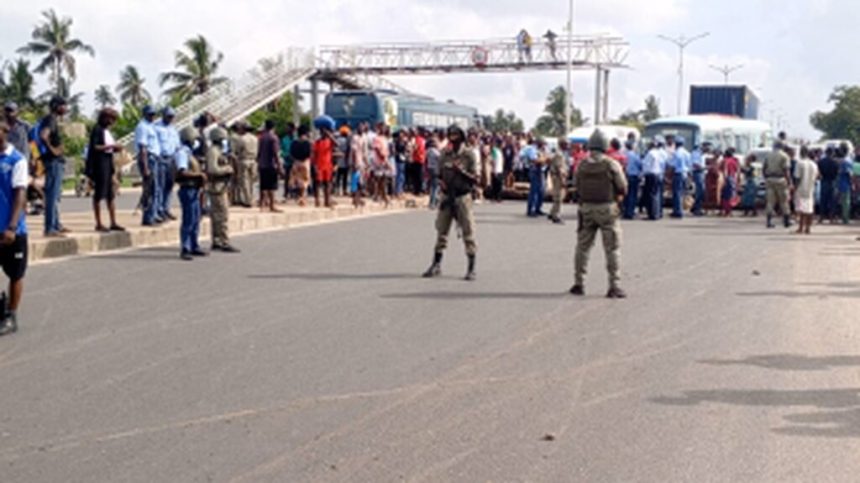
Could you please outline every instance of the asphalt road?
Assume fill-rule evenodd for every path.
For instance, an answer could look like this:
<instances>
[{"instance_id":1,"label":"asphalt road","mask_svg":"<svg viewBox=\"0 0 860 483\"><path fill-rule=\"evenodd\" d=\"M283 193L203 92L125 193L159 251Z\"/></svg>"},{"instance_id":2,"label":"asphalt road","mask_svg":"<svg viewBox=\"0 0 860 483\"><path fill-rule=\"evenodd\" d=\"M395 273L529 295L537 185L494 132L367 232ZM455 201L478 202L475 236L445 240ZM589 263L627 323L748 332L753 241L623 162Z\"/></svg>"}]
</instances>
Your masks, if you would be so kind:
<instances>
[{"instance_id":1,"label":"asphalt road","mask_svg":"<svg viewBox=\"0 0 860 483\"><path fill-rule=\"evenodd\" d=\"M460 281L466 264L456 238L445 262L445 279L427 281L417 277L429 261L433 238L431 213L409 213L236 239L244 253L183 264L172 249L138 251L36 266L30 272L20 334L0 340L0 476L3 482L385 481L692 481L856 481L860 472L860 330L855 317L860 288L860 247L849 230L829 227L810 237L796 238L782 230L766 231L758 221L708 219L625 224L624 285L632 297L620 302L606 301L602 254L595 253L585 300L566 295L570 285L574 229L522 217L522 204L478 209L479 280L472 284Z\"/></svg>"}]
</instances>

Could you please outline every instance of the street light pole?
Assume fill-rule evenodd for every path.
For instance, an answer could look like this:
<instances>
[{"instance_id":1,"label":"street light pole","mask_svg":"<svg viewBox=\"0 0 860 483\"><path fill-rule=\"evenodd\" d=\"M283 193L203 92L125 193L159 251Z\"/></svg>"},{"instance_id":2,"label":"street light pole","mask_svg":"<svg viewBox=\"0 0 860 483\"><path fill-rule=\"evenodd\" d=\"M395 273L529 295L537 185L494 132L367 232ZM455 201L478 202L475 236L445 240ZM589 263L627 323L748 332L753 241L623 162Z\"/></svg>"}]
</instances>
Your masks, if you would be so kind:
<instances>
[{"instance_id":1,"label":"street light pole","mask_svg":"<svg viewBox=\"0 0 860 483\"><path fill-rule=\"evenodd\" d=\"M735 66L724 65L726 66L717 66L711 65L710 68L715 70L723 74L724 78L724 82L727 86L728 84L730 74L739 70L744 67L743 63Z\"/></svg>"},{"instance_id":2,"label":"street light pole","mask_svg":"<svg viewBox=\"0 0 860 483\"><path fill-rule=\"evenodd\" d=\"M567 26L567 77L565 101L565 131L564 135L566 139L572 130L571 122L572 98L572 46L574 7L574 0L569 0L569 16Z\"/></svg>"},{"instance_id":3,"label":"street light pole","mask_svg":"<svg viewBox=\"0 0 860 483\"><path fill-rule=\"evenodd\" d=\"M684 84L684 52L687 46L710 35L708 31L690 38L683 35L677 38L673 38L662 35L657 36L661 39L674 44L679 48L679 63L678 74L679 80L677 104L677 114L681 115L682 111Z\"/></svg>"}]
</instances>

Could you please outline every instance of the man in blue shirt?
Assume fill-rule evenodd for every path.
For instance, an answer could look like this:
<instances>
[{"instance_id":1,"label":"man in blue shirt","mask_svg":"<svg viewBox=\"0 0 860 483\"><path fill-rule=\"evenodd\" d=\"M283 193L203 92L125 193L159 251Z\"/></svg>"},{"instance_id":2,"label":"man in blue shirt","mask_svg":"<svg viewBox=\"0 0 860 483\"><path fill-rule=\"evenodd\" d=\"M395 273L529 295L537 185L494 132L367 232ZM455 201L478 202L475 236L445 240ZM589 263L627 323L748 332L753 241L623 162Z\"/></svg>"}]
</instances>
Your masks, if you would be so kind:
<instances>
[{"instance_id":1,"label":"man in blue shirt","mask_svg":"<svg viewBox=\"0 0 860 483\"><path fill-rule=\"evenodd\" d=\"M682 136L675 137L675 150L672 165L674 171L672 187L672 193L673 211L670 217L679 219L683 218L683 202L686 195L686 189L687 181L692 163L690 153L684 148L685 140Z\"/></svg>"},{"instance_id":2,"label":"man in blue shirt","mask_svg":"<svg viewBox=\"0 0 860 483\"><path fill-rule=\"evenodd\" d=\"M143 193L141 198L142 222L143 226L154 226L162 221L158 216L158 205L157 200L162 199L157 180L158 165L161 154L161 149L154 123L156 112L154 108L146 105L143 109L143 116L135 130L135 146L137 150L137 165L140 173L143 178Z\"/></svg>"},{"instance_id":3,"label":"man in blue shirt","mask_svg":"<svg viewBox=\"0 0 860 483\"><path fill-rule=\"evenodd\" d=\"M170 106L162 111L162 119L154 125L158 137L161 153L157 166L158 170L156 178L161 195L157 202L157 217L166 220L175 220L176 218L171 212L172 193L174 182L174 157L178 150L180 145L179 133L172 123L175 118L175 112Z\"/></svg>"},{"instance_id":4,"label":"man in blue shirt","mask_svg":"<svg viewBox=\"0 0 860 483\"><path fill-rule=\"evenodd\" d=\"M841 209L841 217L843 224L849 224L852 210L852 191L854 164L848 145L844 143L837 149L839 160L839 171L837 187L838 187L840 205Z\"/></svg>"},{"instance_id":5,"label":"man in blue shirt","mask_svg":"<svg viewBox=\"0 0 860 483\"><path fill-rule=\"evenodd\" d=\"M547 216L541 209L543 201L545 177L544 169L546 162L546 157L544 151L545 143L542 139L538 139L524 148L522 156L528 167L530 187L527 204L527 216L532 217Z\"/></svg>"},{"instance_id":6,"label":"man in blue shirt","mask_svg":"<svg viewBox=\"0 0 860 483\"><path fill-rule=\"evenodd\" d=\"M625 155L627 160L626 173L629 188L627 196L624 203L624 211L623 216L625 220L634 220L636 208L639 203L639 189L643 174L643 163L639 154L635 149L635 141L629 139L626 144L626 148Z\"/></svg>"},{"instance_id":7,"label":"man in blue shirt","mask_svg":"<svg viewBox=\"0 0 860 483\"><path fill-rule=\"evenodd\" d=\"M28 257L27 229L25 219L26 192L29 180L27 159L10 144L7 138L11 129L7 122L0 120L0 225L4 230L0 239L0 265L10 281L8 304L4 293L0 303L0 336L11 334L17 331L17 311L23 292L23 279L26 272Z\"/></svg>"},{"instance_id":8,"label":"man in blue shirt","mask_svg":"<svg viewBox=\"0 0 860 483\"><path fill-rule=\"evenodd\" d=\"M648 145L648 152L642 162L645 179L643 193L649 200L646 206L649 220L654 221L662 218L663 191L666 154L663 148L665 142L663 138L658 136L655 140Z\"/></svg>"},{"instance_id":9,"label":"man in blue shirt","mask_svg":"<svg viewBox=\"0 0 860 483\"><path fill-rule=\"evenodd\" d=\"M695 189L694 202L692 212L694 216L703 216L703 207L705 186L706 160L710 155L712 144L709 142L705 142L700 149L695 149L691 155L692 171L692 175Z\"/></svg>"},{"instance_id":10,"label":"man in blue shirt","mask_svg":"<svg viewBox=\"0 0 860 483\"><path fill-rule=\"evenodd\" d=\"M185 127L180 134L180 144L174 156L177 181L180 186L178 195L182 208L182 217L180 231L181 252L180 257L186 261L191 261L195 257L207 256L199 247L199 233L201 213L200 190L206 184L207 178L201 167L199 162L194 156L192 152L198 133L193 127Z\"/></svg>"}]
</instances>

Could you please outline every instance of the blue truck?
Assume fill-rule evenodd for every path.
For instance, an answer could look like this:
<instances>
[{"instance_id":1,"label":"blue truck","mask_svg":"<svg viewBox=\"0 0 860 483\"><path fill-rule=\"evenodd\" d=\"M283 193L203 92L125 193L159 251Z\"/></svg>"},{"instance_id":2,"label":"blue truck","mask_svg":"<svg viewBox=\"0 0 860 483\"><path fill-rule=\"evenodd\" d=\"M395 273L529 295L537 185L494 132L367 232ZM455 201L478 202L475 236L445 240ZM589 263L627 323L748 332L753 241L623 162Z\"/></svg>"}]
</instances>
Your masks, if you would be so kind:
<instances>
[{"instance_id":1,"label":"blue truck","mask_svg":"<svg viewBox=\"0 0 860 483\"><path fill-rule=\"evenodd\" d=\"M748 86L736 86L720 85L718 86L691 86L689 114L693 115L710 114L719 114L738 117L743 119L756 120L759 115L759 100Z\"/></svg>"}]
</instances>

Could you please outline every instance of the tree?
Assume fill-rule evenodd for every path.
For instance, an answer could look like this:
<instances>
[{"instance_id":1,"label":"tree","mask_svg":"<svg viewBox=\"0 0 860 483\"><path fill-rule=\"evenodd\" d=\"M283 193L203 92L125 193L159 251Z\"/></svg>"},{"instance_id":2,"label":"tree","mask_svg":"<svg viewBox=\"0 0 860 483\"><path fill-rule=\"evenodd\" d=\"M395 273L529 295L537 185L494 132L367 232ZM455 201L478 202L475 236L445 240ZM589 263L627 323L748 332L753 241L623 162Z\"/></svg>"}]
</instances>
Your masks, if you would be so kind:
<instances>
[{"instance_id":1,"label":"tree","mask_svg":"<svg viewBox=\"0 0 860 483\"><path fill-rule=\"evenodd\" d=\"M566 135L565 130L565 111L566 89L562 86L558 86L551 91L548 95L543 115L538 119L534 129L535 133L545 136L557 137ZM583 125L585 120L582 115L582 112L571 104L570 126L575 128Z\"/></svg>"},{"instance_id":2,"label":"tree","mask_svg":"<svg viewBox=\"0 0 860 483\"><path fill-rule=\"evenodd\" d=\"M251 114L248 118L248 123L255 129L259 129L268 120L272 120L275 124L275 129L277 133L282 134L286 132L286 127L288 123L292 122L293 118L294 109L296 109L293 93L288 92L263 108Z\"/></svg>"},{"instance_id":3,"label":"tree","mask_svg":"<svg viewBox=\"0 0 860 483\"><path fill-rule=\"evenodd\" d=\"M810 116L810 122L814 128L824 133L824 139L848 139L855 145L860 145L860 86L837 86L827 100L833 105L833 109L829 112L817 111Z\"/></svg>"},{"instance_id":4,"label":"tree","mask_svg":"<svg viewBox=\"0 0 860 483\"><path fill-rule=\"evenodd\" d=\"M99 86L96 90L94 94L95 101L99 108L103 109L109 106L116 104L117 100L109 86L104 84Z\"/></svg>"},{"instance_id":5,"label":"tree","mask_svg":"<svg viewBox=\"0 0 860 483\"><path fill-rule=\"evenodd\" d=\"M205 37L200 35L187 40L184 45L187 51L175 51L175 65L177 70L161 74L159 82L162 87L173 84L163 92L166 97L179 96L182 100L187 100L197 95L207 92L211 87L227 81L226 77L220 77L216 75L224 58L223 54L215 50Z\"/></svg>"},{"instance_id":6,"label":"tree","mask_svg":"<svg viewBox=\"0 0 860 483\"><path fill-rule=\"evenodd\" d=\"M19 58L13 63L7 65L5 69L5 73L8 77L4 76L0 76L6 81L2 88L2 97L6 100L13 101L23 109L34 109L36 102L33 96L34 80L32 73L30 71L30 65L29 61Z\"/></svg>"},{"instance_id":7,"label":"tree","mask_svg":"<svg viewBox=\"0 0 860 483\"><path fill-rule=\"evenodd\" d=\"M511 132L516 133L525 131L524 122L512 111L505 112L501 107L495 111L494 116L485 116L484 121L485 126L488 130L501 133L504 132Z\"/></svg>"},{"instance_id":8,"label":"tree","mask_svg":"<svg viewBox=\"0 0 860 483\"><path fill-rule=\"evenodd\" d=\"M646 124L658 119L662 116L660 110L660 101L653 95L649 95L645 100L645 106L644 110L640 111L641 116L641 120Z\"/></svg>"},{"instance_id":9,"label":"tree","mask_svg":"<svg viewBox=\"0 0 860 483\"><path fill-rule=\"evenodd\" d=\"M80 52L94 56L95 52L93 48L80 40L71 37L71 27L74 21L69 17L59 18L54 10L42 11L43 23L36 25L31 35L32 39L28 44L18 49L19 53L42 57L35 69L36 73L50 72L50 83L54 88L54 93L60 94L62 84L65 80L67 89L76 78L76 61L74 54Z\"/></svg>"},{"instance_id":10,"label":"tree","mask_svg":"<svg viewBox=\"0 0 860 483\"><path fill-rule=\"evenodd\" d=\"M151 97L145 86L145 79L141 77L140 73L136 67L128 64L120 74L120 82L116 87L120 99L123 103L130 104L137 107L141 107L150 101Z\"/></svg>"}]
</instances>

